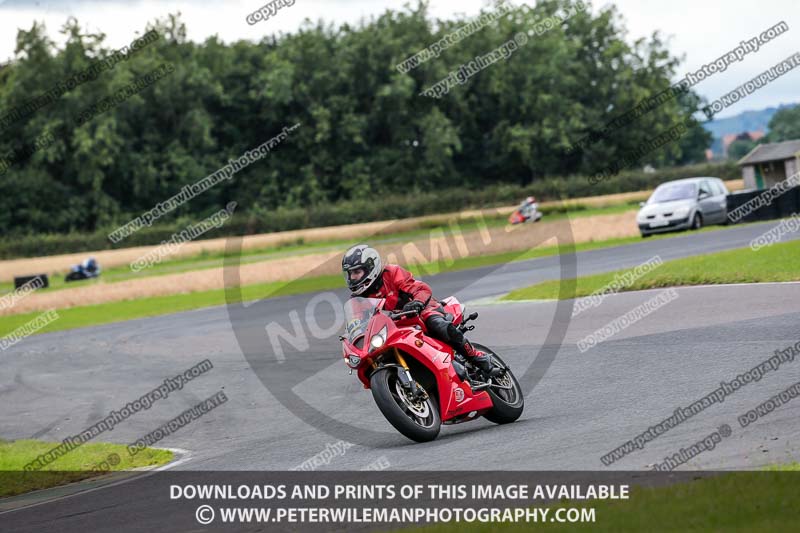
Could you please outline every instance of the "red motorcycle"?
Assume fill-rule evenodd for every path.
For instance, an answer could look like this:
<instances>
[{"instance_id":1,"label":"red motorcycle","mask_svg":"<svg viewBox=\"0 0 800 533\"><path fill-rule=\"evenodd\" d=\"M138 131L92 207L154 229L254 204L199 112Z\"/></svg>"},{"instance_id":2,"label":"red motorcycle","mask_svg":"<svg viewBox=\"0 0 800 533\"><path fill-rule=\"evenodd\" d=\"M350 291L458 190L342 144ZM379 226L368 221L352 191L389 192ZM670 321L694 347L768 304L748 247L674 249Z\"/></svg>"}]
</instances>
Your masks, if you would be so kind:
<instances>
[{"instance_id":1,"label":"red motorcycle","mask_svg":"<svg viewBox=\"0 0 800 533\"><path fill-rule=\"evenodd\" d=\"M417 442L426 442L436 439L442 423L453 424L476 419L481 416L499 424L514 422L521 416L524 406L524 398L519 384L510 369L500 357L485 346L473 343L476 348L490 354L495 365L504 370L498 377L488 378L466 358L456 352L447 344L426 335L424 323L415 311L391 312L383 309L385 299L352 298L345 304L346 334L341 337L344 361L351 371L355 370L364 387L371 390L375 401L383 415L400 433ZM445 311L452 316L453 322L462 332L474 330L474 326L466 323L478 317L476 312L465 318L463 307L454 296L442 301Z\"/></svg>"}]
</instances>

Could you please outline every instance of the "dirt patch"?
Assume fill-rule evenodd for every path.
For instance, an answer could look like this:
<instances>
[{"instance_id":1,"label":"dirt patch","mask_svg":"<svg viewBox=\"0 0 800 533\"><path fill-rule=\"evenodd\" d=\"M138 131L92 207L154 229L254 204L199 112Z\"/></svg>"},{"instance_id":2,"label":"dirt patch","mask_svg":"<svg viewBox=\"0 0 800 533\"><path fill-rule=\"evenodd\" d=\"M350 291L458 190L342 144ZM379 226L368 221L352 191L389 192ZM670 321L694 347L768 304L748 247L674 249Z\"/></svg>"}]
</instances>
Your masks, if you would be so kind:
<instances>
[{"instance_id":1,"label":"dirt patch","mask_svg":"<svg viewBox=\"0 0 800 533\"><path fill-rule=\"evenodd\" d=\"M445 224L454 219L465 219L479 217L508 216L517 206L506 206L501 208L462 211L462 212L385 221L253 235L244 237L242 243L242 251L272 248L299 242L310 243L337 240L353 240L427 228L436 223ZM91 254L106 268L125 265L154 250L158 246L143 246L131 248L0 261L0 281L10 281L15 276L43 273L54 275L62 275L68 271L69 267L82 261ZM564 202L542 202L542 207L579 203L594 207L608 206L633 201L646 200L651 190L571 199ZM204 252L219 253L224 251L229 238L218 238L187 243L168 259L173 259L196 256ZM139 282L159 285L161 279L169 276L160 276L158 281L153 278L146 280L132 280L112 284L117 285ZM725 182L731 191L743 188L743 180ZM630 228L622 227L622 236L634 235ZM617 233L611 228L604 228L601 234L606 235ZM191 273L177 275L184 280ZM583 224L577 224L574 228L584 228ZM109 287L100 282L98 286ZM575 223L582 219L576 218ZM612 237L597 237L604 239Z\"/></svg>"},{"instance_id":2,"label":"dirt patch","mask_svg":"<svg viewBox=\"0 0 800 533\"><path fill-rule=\"evenodd\" d=\"M527 250L538 246L555 244L553 240L547 238L553 235L557 224L567 224L567 219L510 227L483 228L455 235L432 231L430 235L409 241L387 244L377 247L387 261L405 264L441 260L445 265L458 258ZM109 283L101 281L87 286L33 294L18 302L13 308L0 310L0 315L55 309L224 288L223 267ZM275 259L241 265L239 271L241 285L270 282L295 280L313 271L313 275L339 274L341 250L293 257ZM576 243L639 235L634 212L574 218L571 222L572 232Z\"/></svg>"}]
</instances>

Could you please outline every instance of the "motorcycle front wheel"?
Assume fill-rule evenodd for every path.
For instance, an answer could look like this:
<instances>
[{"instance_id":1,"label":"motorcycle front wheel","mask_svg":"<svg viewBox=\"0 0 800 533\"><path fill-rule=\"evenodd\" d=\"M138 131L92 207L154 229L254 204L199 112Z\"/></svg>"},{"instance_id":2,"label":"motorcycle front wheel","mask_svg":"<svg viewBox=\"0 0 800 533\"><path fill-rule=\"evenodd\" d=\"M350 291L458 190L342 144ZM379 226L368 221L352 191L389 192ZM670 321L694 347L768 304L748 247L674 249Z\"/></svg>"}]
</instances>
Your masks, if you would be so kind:
<instances>
[{"instance_id":1,"label":"motorcycle front wheel","mask_svg":"<svg viewBox=\"0 0 800 533\"><path fill-rule=\"evenodd\" d=\"M381 412L394 428L408 438L417 442L426 442L434 440L438 436L441 426L441 420L437 404L434 398L429 395L425 400L410 398L410 394L403 387L397 375L397 368L388 368L374 373L370 379L370 385L374 400Z\"/></svg>"}]
</instances>

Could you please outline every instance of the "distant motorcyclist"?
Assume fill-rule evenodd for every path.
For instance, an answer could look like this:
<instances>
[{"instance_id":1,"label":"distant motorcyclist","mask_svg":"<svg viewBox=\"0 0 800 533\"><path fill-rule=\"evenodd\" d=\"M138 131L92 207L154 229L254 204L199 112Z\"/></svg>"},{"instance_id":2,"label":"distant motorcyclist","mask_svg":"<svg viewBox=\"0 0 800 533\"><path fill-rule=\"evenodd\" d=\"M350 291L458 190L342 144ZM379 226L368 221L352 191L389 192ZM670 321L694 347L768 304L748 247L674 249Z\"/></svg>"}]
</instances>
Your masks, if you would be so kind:
<instances>
[{"instance_id":1,"label":"distant motorcyclist","mask_svg":"<svg viewBox=\"0 0 800 533\"><path fill-rule=\"evenodd\" d=\"M379 253L373 248L363 243L349 249L343 256L342 267L345 280L351 292L351 297L384 298L386 302L384 308L390 311L402 310L407 311L413 310L418 312L425 324L427 332L430 336L450 345L459 353L467 357L488 376L493 377L502 373L501 369L494 366L489 355L474 348L461 331L447 318L443 306L433 298L430 286L423 282L414 279L411 273L399 266L390 264L383 266Z\"/></svg>"},{"instance_id":2,"label":"distant motorcyclist","mask_svg":"<svg viewBox=\"0 0 800 533\"><path fill-rule=\"evenodd\" d=\"M70 272L66 275L65 280L66 282L95 278L100 276L101 268L99 264L94 257L89 257L81 263L72 267Z\"/></svg>"},{"instance_id":3,"label":"distant motorcyclist","mask_svg":"<svg viewBox=\"0 0 800 533\"><path fill-rule=\"evenodd\" d=\"M87 275L87 277L96 277L100 275L101 269L94 257L88 257L82 264L82 269Z\"/></svg>"},{"instance_id":4,"label":"distant motorcyclist","mask_svg":"<svg viewBox=\"0 0 800 533\"><path fill-rule=\"evenodd\" d=\"M538 204L534 196L530 196L520 205L519 209L522 216L527 220L533 218L537 215Z\"/></svg>"}]
</instances>

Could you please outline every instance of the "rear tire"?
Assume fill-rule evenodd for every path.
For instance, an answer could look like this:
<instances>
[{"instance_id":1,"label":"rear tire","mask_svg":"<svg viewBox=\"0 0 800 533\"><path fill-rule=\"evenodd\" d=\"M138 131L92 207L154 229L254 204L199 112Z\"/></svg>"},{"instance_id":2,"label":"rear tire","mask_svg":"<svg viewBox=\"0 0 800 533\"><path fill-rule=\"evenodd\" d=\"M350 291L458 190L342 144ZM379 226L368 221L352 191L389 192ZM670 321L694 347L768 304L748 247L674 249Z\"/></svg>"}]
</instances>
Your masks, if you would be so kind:
<instances>
[{"instance_id":1,"label":"rear tire","mask_svg":"<svg viewBox=\"0 0 800 533\"><path fill-rule=\"evenodd\" d=\"M381 370L373 374L370 379L370 384L374 400L381 412L393 427L406 437L417 442L426 442L434 440L439 434L441 423L438 405L433 397L429 395L427 400L410 406L400 394L403 389L399 384L396 369L391 368L386 370Z\"/></svg>"},{"instance_id":2,"label":"rear tire","mask_svg":"<svg viewBox=\"0 0 800 533\"><path fill-rule=\"evenodd\" d=\"M488 412L483 415L487 420L499 424L504 424L516 421L521 415L524 409L524 397L521 388L512 371L509 368L501 378L496 378L492 381L501 385L511 386L511 390L498 389L491 387L485 389L491 398L493 406ZM491 355L493 362L496 366L506 367L505 362L494 352L485 346L474 343L472 343L477 349Z\"/></svg>"}]
</instances>

